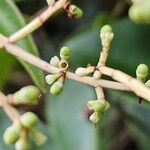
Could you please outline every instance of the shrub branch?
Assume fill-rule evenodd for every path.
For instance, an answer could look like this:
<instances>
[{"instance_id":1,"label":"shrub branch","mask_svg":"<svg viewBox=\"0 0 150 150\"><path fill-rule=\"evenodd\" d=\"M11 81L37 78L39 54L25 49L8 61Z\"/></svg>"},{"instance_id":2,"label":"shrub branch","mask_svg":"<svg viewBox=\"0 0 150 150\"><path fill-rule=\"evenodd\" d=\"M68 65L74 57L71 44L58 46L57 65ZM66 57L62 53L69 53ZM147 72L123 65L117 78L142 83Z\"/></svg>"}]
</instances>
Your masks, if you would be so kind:
<instances>
[{"instance_id":1,"label":"shrub branch","mask_svg":"<svg viewBox=\"0 0 150 150\"><path fill-rule=\"evenodd\" d=\"M87 84L91 86L96 87L100 86L106 88L114 89L116 90L131 91L135 93L137 95L147 100L148 101L150 101L150 89L148 88L141 82L125 73L118 70L114 69L104 66L100 66L99 69L102 74L107 75L111 77L118 82L110 81L102 79L98 80L99 81L96 80L92 77L80 77L75 74L71 72L67 72L66 75L67 78L80 82ZM27 52L18 46L15 45L8 42L8 39L2 35L0 35L0 48L4 48L7 52L28 62L38 67L47 72L56 74L60 72L60 69L55 67L35 56Z\"/></svg>"}]
</instances>

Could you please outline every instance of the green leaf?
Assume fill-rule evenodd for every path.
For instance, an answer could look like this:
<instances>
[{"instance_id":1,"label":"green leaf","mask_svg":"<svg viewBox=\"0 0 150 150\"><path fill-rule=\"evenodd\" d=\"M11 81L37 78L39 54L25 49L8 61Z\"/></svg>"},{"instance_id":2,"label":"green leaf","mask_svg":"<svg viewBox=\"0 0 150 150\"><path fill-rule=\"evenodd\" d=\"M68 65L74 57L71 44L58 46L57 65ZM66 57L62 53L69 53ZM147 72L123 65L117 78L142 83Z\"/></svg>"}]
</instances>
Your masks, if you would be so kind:
<instances>
[{"instance_id":1,"label":"green leaf","mask_svg":"<svg viewBox=\"0 0 150 150\"><path fill-rule=\"evenodd\" d=\"M76 82L71 81L67 81L65 84L65 88L63 92L60 96L54 96L50 95L49 101L47 105L47 110L46 114L49 122L50 124L50 129L55 145L55 149L58 150L94 150L96 145L95 142L96 142L95 129L94 125L92 123L88 122L87 118L85 118L83 114L83 110L86 105L86 102L91 99L95 96L93 90L87 86Z\"/></svg>"},{"instance_id":2,"label":"green leaf","mask_svg":"<svg viewBox=\"0 0 150 150\"><path fill-rule=\"evenodd\" d=\"M0 72L0 89L2 89L2 88L6 82L10 74L10 73L12 70L11 71L12 65L13 67L16 61L13 56L10 55L5 52L0 50L0 69L1 67Z\"/></svg>"},{"instance_id":3,"label":"green leaf","mask_svg":"<svg viewBox=\"0 0 150 150\"><path fill-rule=\"evenodd\" d=\"M4 34L5 36L9 36L18 30L25 25L24 19L23 18L21 14L15 5L12 0L1 0L0 3L0 33ZM19 59L18 59L28 72L37 86L43 91L45 90L45 83L43 73L40 69L26 62ZM36 47L31 36L29 36L18 42L19 46L20 46L27 51L39 57L39 55ZM4 70L5 71L5 74L9 72L11 67L13 64L11 65L7 62L5 65L6 70ZM7 59L5 60L12 59L12 56L11 56L5 52L4 51L2 55L0 52L0 59L4 54ZM4 59L1 59L0 68L2 68L2 64L3 63L5 63L6 62L2 60ZM11 61L14 62L14 59ZM3 69L2 69L1 73L3 70Z\"/></svg>"}]
</instances>

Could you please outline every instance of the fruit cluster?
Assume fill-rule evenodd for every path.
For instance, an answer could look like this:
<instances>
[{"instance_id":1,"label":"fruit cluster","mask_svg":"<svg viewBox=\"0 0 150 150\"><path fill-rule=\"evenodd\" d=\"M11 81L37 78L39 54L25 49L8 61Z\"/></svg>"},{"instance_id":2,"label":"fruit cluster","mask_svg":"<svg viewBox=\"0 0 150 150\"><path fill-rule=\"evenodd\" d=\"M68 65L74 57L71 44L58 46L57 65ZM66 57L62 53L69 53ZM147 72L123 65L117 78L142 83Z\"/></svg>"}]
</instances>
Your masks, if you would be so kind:
<instances>
[{"instance_id":1,"label":"fruit cluster","mask_svg":"<svg viewBox=\"0 0 150 150\"><path fill-rule=\"evenodd\" d=\"M60 59L56 56L52 57L50 61L50 64L60 69L60 72L57 74L50 74L45 77L46 82L50 85L52 85L50 89L50 93L54 95L57 95L61 93L64 87L64 82L66 73L68 69L71 56L71 52L70 48L69 48L65 46L66 47L62 47L60 51L60 58L62 59Z\"/></svg>"},{"instance_id":2,"label":"fruit cluster","mask_svg":"<svg viewBox=\"0 0 150 150\"><path fill-rule=\"evenodd\" d=\"M29 150L30 148L30 146L29 135L30 133L37 145L41 145L45 143L47 139L47 138L43 133L39 131L35 128L39 120L37 116L37 115L32 112L27 112L20 116L20 120L19 120L11 125L11 126L6 129L3 136L3 139L6 144L15 144L15 146L16 150Z\"/></svg>"}]
</instances>

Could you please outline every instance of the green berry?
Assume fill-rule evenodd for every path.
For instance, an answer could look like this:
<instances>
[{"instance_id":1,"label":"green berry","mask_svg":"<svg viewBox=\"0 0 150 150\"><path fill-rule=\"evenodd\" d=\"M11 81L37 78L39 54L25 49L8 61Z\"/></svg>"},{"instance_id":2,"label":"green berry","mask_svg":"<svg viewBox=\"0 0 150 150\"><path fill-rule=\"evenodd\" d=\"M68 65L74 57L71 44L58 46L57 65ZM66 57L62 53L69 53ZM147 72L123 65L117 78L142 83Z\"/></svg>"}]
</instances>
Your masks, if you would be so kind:
<instances>
[{"instance_id":1,"label":"green berry","mask_svg":"<svg viewBox=\"0 0 150 150\"><path fill-rule=\"evenodd\" d=\"M40 92L38 88L34 86L30 85L25 87L24 87L15 93L13 95L13 100L14 104L34 104L38 103L40 94Z\"/></svg>"},{"instance_id":2,"label":"green berry","mask_svg":"<svg viewBox=\"0 0 150 150\"><path fill-rule=\"evenodd\" d=\"M94 111L97 112L103 112L105 108L105 103L102 99L102 102L101 100L97 100L93 108Z\"/></svg>"},{"instance_id":3,"label":"green berry","mask_svg":"<svg viewBox=\"0 0 150 150\"><path fill-rule=\"evenodd\" d=\"M13 126L8 127L5 131L3 137L4 142L7 144L12 144L16 143L16 141L20 138L20 134L16 127L12 125Z\"/></svg>"},{"instance_id":4,"label":"green berry","mask_svg":"<svg viewBox=\"0 0 150 150\"><path fill-rule=\"evenodd\" d=\"M62 91L64 87L64 79L65 78L61 77L51 86L50 93L54 95L59 95Z\"/></svg>"},{"instance_id":5,"label":"green berry","mask_svg":"<svg viewBox=\"0 0 150 150\"><path fill-rule=\"evenodd\" d=\"M128 13L131 20L136 23L141 22L141 16L139 15L139 11L138 7L137 7L134 5L133 4L130 8Z\"/></svg>"},{"instance_id":6,"label":"green berry","mask_svg":"<svg viewBox=\"0 0 150 150\"><path fill-rule=\"evenodd\" d=\"M50 74L49 76L48 74L45 78L46 82L49 84L53 84L60 76L61 75L56 75Z\"/></svg>"},{"instance_id":7,"label":"green berry","mask_svg":"<svg viewBox=\"0 0 150 150\"><path fill-rule=\"evenodd\" d=\"M94 69L90 67L85 68L81 67L80 67L76 69L75 74L77 74L77 75L82 77L85 76L89 75L89 74L94 72Z\"/></svg>"},{"instance_id":8,"label":"green berry","mask_svg":"<svg viewBox=\"0 0 150 150\"><path fill-rule=\"evenodd\" d=\"M110 105L105 99L105 110L109 109Z\"/></svg>"},{"instance_id":9,"label":"green berry","mask_svg":"<svg viewBox=\"0 0 150 150\"><path fill-rule=\"evenodd\" d=\"M74 17L72 18L78 19L82 17L83 16L83 12L80 8L75 5L70 5L69 9L69 13Z\"/></svg>"},{"instance_id":10,"label":"green berry","mask_svg":"<svg viewBox=\"0 0 150 150\"><path fill-rule=\"evenodd\" d=\"M30 150L30 146L31 148L29 141L27 139L21 138L16 142L15 147L15 149L18 150Z\"/></svg>"},{"instance_id":11,"label":"green berry","mask_svg":"<svg viewBox=\"0 0 150 150\"><path fill-rule=\"evenodd\" d=\"M148 74L148 66L144 64L140 64L137 68L136 70L136 74L137 78L138 79L144 82Z\"/></svg>"},{"instance_id":12,"label":"green berry","mask_svg":"<svg viewBox=\"0 0 150 150\"><path fill-rule=\"evenodd\" d=\"M107 25L105 25L101 28L100 33L100 35L102 46L109 47L110 44L114 36L114 34L113 34L111 26Z\"/></svg>"},{"instance_id":13,"label":"green berry","mask_svg":"<svg viewBox=\"0 0 150 150\"><path fill-rule=\"evenodd\" d=\"M37 116L37 115L32 112L28 112L24 113L20 118L20 122L21 120L22 125L28 128L32 128L35 127L35 126L38 122L39 120Z\"/></svg>"},{"instance_id":14,"label":"green berry","mask_svg":"<svg viewBox=\"0 0 150 150\"><path fill-rule=\"evenodd\" d=\"M136 23L143 23L150 24L150 1L143 1L145 2L138 3L131 6L129 10L129 16L132 21Z\"/></svg>"},{"instance_id":15,"label":"green berry","mask_svg":"<svg viewBox=\"0 0 150 150\"><path fill-rule=\"evenodd\" d=\"M106 104L104 100L91 100L93 101L88 101L87 105L90 110L94 110L96 112L103 112L105 109L106 105L104 104Z\"/></svg>"},{"instance_id":16,"label":"green berry","mask_svg":"<svg viewBox=\"0 0 150 150\"><path fill-rule=\"evenodd\" d=\"M95 104L95 101L97 100L92 100L87 102L87 107L91 110L93 110L93 108Z\"/></svg>"},{"instance_id":17,"label":"green berry","mask_svg":"<svg viewBox=\"0 0 150 150\"><path fill-rule=\"evenodd\" d=\"M98 122L100 118L100 114L98 112L94 112L90 117L89 120L95 124L98 123Z\"/></svg>"},{"instance_id":18,"label":"green berry","mask_svg":"<svg viewBox=\"0 0 150 150\"><path fill-rule=\"evenodd\" d=\"M150 87L150 80L148 80L145 84L149 89Z\"/></svg>"},{"instance_id":19,"label":"green berry","mask_svg":"<svg viewBox=\"0 0 150 150\"><path fill-rule=\"evenodd\" d=\"M56 56L55 56L51 58L50 63L52 65L56 67L58 67L58 65L60 61L58 57Z\"/></svg>"},{"instance_id":20,"label":"green berry","mask_svg":"<svg viewBox=\"0 0 150 150\"><path fill-rule=\"evenodd\" d=\"M35 129L33 129L32 131L31 129L31 134L33 138L37 145L42 145L43 144L47 141L47 137L41 132Z\"/></svg>"},{"instance_id":21,"label":"green berry","mask_svg":"<svg viewBox=\"0 0 150 150\"><path fill-rule=\"evenodd\" d=\"M63 46L60 50L60 55L61 59L66 60L68 60L66 61L70 60L71 56L71 51L69 47L64 46L64 48Z\"/></svg>"},{"instance_id":22,"label":"green berry","mask_svg":"<svg viewBox=\"0 0 150 150\"><path fill-rule=\"evenodd\" d=\"M101 31L99 32L104 33L112 33L112 29L110 25L104 25L101 29Z\"/></svg>"}]
</instances>

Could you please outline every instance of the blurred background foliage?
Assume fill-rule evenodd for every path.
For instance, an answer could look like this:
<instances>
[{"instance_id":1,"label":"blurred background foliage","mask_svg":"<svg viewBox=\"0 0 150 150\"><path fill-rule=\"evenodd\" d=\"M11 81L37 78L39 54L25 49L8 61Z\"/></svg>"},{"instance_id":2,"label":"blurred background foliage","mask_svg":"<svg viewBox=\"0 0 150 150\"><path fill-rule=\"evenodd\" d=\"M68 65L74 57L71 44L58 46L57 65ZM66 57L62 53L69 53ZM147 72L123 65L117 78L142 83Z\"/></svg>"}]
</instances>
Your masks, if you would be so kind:
<instances>
[{"instance_id":1,"label":"blurred background foliage","mask_svg":"<svg viewBox=\"0 0 150 150\"><path fill-rule=\"evenodd\" d=\"M22 112L27 110L31 110L38 114L42 122L39 126L48 136L48 142L44 145L38 148L33 142L33 149L42 150L115 150L149 150L150 145L149 141L150 137L150 113L149 104L143 101L141 105L139 104L135 95L124 92L119 92L106 89L106 96L111 105L111 107L104 115L99 124L95 128L88 120L88 114L85 107L88 100L95 98L94 90L90 87L70 80L66 80L64 92L59 96L45 95L41 98L41 102L37 106L31 107L27 107L23 106L18 108ZM89 63L95 65L98 59L101 45L100 44L99 31L101 26L105 24L111 24L115 34L115 37L112 43L107 65L124 71L133 76L135 76L135 69L139 63L145 63L150 67L150 62L149 58L150 54L150 25L141 25L132 23L128 17L128 9L130 6L130 1L120 0L74 0L73 2L82 8L84 12L84 17L79 20L70 20L65 13L58 14L49 20L39 29L32 34L33 38L29 37L22 40L18 44L30 52L37 55L37 47L42 59L49 61L52 56L57 54L60 47L65 45L70 47L72 50L72 55L71 70L73 71L79 66L85 66ZM33 84L32 79L37 86L43 90L45 89L42 71L26 63L22 62L25 67L31 76L31 77L28 74L16 59L12 56L3 51L0 51L0 89L7 94L12 93L24 86L29 84ZM0 32L8 36L17 31L20 27L24 25L24 20L27 23L33 19L36 15L46 7L46 2L43 0L0 0ZM4 131L11 123L5 114L0 109L0 132L1 138ZM0 150L8 150L14 149L10 146L6 146L1 139L0 142Z\"/></svg>"}]
</instances>

